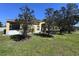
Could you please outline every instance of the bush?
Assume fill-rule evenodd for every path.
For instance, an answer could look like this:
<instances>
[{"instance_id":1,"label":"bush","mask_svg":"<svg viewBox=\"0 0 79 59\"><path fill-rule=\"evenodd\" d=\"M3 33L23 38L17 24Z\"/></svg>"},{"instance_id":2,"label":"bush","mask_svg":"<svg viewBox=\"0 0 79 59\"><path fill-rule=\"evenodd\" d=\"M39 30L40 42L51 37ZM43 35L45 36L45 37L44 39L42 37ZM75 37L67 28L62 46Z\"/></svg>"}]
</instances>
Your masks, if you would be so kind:
<instances>
[{"instance_id":1,"label":"bush","mask_svg":"<svg viewBox=\"0 0 79 59\"><path fill-rule=\"evenodd\" d=\"M34 34L42 37L53 37L52 34L44 33L37 33L39 34Z\"/></svg>"},{"instance_id":2,"label":"bush","mask_svg":"<svg viewBox=\"0 0 79 59\"><path fill-rule=\"evenodd\" d=\"M6 34L6 30L5 28L3 34Z\"/></svg>"},{"instance_id":3,"label":"bush","mask_svg":"<svg viewBox=\"0 0 79 59\"><path fill-rule=\"evenodd\" d=\"M23 39L24 39L23 35L13 35L9 37L11 37L11 39L13 39L15 41L19 41Z\"/></svg>"}]
</instances>

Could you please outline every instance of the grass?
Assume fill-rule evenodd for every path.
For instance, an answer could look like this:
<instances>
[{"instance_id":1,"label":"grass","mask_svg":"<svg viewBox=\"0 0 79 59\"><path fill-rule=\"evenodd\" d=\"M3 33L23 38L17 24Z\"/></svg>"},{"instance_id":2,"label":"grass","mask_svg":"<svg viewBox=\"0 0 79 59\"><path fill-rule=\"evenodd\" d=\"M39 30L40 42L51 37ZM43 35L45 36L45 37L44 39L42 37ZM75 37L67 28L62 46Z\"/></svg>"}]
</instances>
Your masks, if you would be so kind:
<instances>
[{"instance_id":1,"label":"grass","mask_svg":"<svg viewBox=\"0 0 79 59\"><path fill-rule=\"evenodd\" d=\"M9 38L11 37L6 36L2 36L4 35L0 34L0 55L3 56L74 56L72 55L78 56L79 54L79 32L78 31L71 34L59 35L54 35L54 37L49 38L45 37L47 38L43 37L41 37L39 36L33 35L31 39L22 41L17 41L19 42L14 41L11 39Z\"/></svg>"}]
</instances>

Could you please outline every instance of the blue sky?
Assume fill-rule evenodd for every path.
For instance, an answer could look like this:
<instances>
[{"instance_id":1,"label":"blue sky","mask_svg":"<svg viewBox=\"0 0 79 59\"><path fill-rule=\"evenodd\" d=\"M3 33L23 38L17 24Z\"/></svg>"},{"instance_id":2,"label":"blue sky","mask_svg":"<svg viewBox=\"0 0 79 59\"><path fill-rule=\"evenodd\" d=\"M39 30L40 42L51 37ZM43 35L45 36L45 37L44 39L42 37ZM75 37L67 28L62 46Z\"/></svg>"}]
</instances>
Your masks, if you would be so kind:
<instances>
[{"instance_id":1,"label":"blue sky","mask_svg":"<svg viewBox=\"0 0 79 59\"><path fill-rule=\"evenodd\" d=\"M54 8L55 10L59 9L63 6L67 7L66 6L66 4L62 4L61 2L61 4L57 3L24 3L26 4L22 3L3 3L1 4L0 2L0 21L4 23L2 24L5 24L8 18L9 19L13 19L17 18L19 13L21 12L19 8L20 8L26 5L30 8L34 10L36 12L34 14L37 19L41 20L45 17L45 13L44 15L45 12L45 9L48 8Z\"/></svg>"}]
</instances>

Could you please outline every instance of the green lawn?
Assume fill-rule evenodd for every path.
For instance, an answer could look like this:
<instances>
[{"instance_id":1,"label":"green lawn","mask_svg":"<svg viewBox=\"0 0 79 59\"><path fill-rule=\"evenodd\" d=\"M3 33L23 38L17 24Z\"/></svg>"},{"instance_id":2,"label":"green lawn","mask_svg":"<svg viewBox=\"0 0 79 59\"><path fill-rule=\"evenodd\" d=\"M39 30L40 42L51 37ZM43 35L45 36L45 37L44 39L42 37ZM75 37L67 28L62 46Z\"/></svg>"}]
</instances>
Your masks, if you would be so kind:
<instances>
[{"instance_id":1,"label":"green lawn","mask_svg":"<svg viewBox=\"0 0 79 59\"><path fill-rule=\"evenodd\" d=\"M34 56L38 55L36 56L55 56L53 55L57 56L60 55L58 56L63 55L67 55L65 56L70 55L70 56L73 55L79 55L79 32L76 32L72 34L58 35L53 35L55 36L51 38L47 38L33 35L31 39L22 41L17 41L19 42L14 41L7 36L2 36L4 35L0 34L0 55L4 55L9 56L9 55L16 56L29 56L27 55L32 56L32 55Z\"/></svg>"}]
</instances>

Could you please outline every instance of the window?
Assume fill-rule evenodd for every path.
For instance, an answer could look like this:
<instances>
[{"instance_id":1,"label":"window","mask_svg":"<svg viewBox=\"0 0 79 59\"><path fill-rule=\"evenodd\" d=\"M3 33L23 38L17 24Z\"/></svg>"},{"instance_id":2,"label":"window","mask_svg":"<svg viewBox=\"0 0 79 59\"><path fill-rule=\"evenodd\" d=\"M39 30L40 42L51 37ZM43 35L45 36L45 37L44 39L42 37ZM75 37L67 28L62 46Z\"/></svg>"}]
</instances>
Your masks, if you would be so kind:
<instances>
[{"instance_id":1,"label":"window","mask_svg":"<svg viewBox=\"0 0 79 59\"><path fill-rule=\"evenodd\" d=\"M20 29L20 25L18 24L11 24L10 26L10 30L19 30Z\"/></svg>"}]
</instances>

